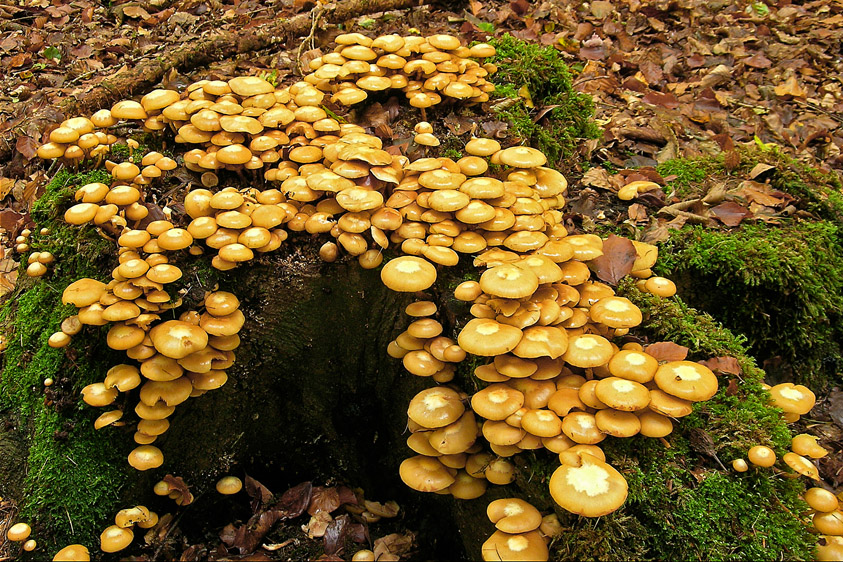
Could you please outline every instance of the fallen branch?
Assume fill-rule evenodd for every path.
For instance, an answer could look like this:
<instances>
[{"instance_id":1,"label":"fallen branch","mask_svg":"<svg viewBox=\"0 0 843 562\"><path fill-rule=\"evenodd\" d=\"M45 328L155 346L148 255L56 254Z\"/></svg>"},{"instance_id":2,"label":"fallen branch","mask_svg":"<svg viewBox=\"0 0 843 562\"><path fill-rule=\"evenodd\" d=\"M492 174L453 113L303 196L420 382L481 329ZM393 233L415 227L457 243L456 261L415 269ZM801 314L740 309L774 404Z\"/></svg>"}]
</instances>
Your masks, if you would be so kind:
<instances>
[{"instance_id":1,"label":"fallen branch","mask_svg":"<svg viewBox=\"0 0 843 562\"><path fill-rule=\"evenodd\" d=\"M248 30L225 31L174 49L160 57L152 57L142 61L134 67L98 84L88 91L67 97L51 107L31 112L32 106L23 110L23 120L32 120L39 123L41 130L54 119L56 109L66 117L90 113L101 108L109 107L119 100L150 89L162 79L167 72L174 68L182 70L191 69L243 53L262 50L286 42L288 38L309 35L313 24L312 14L307 12L288 19L283 19ZM322 21L340 23L366 14L419 7L419 0L351 0L322 6ZM12 155L15 144L17 127L12 126L0 136L0 161L8 160Z\"/></svg>"}]
</instances>

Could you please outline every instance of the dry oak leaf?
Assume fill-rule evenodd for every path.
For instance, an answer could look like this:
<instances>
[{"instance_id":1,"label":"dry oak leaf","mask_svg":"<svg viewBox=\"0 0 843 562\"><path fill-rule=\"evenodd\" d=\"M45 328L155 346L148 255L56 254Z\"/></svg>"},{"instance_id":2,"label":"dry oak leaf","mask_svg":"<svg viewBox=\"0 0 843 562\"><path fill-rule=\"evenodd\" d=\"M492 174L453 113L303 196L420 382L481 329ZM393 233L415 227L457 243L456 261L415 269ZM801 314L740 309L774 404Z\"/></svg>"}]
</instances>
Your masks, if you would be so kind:
<instances>
[{"instance_id":1,"label":"dry oak leaf","mask_svg":"<svg viewBox=\"0 0 843 562\"><path fill-rule=\"evenodd\" d=\"M603 243L603 255L591 261L590 264L598 278L612 285L616 285L625 276L631 271L637 255L634 245L628 239L611 234Z\"/></svg>"},{"instance_id":2,"label":"dry oak leaf","mask_svg":"<svg viewBox=\"0 0 843 562\"><path fill-rule=\"evenodd\" d=\"M790 76L785 82L780 84L775 87L774 91L777 96L782 97L790 96L793 97L801 97L803 98L807 96L807 93L799 84L795 76Z\"/></svg>"},{"instance_id":3,"label":"dry oak leaf","mask_svg":"<svg viewBox=\"0 0 843 562\"><path fill-rule=\"evenodd\" d=\"M672 342L658 342L645 347L644 351L655 358L659 361L683 361L687 356L689 349L685 347Z\"/></svg>"},{"instance_id":4,"label":"dry oak leaf","mask_svg":"<svg viewBox=\"0 0 843 562\"><path fill-rule=\"evenodd\" d=\"M711 213L725 225L729 227L733 227L738 225L746 218L752 217L752 214L749 210L738 204L733 202L725 202L712 208L711 209Z\"/></svg>"}]
</instances>

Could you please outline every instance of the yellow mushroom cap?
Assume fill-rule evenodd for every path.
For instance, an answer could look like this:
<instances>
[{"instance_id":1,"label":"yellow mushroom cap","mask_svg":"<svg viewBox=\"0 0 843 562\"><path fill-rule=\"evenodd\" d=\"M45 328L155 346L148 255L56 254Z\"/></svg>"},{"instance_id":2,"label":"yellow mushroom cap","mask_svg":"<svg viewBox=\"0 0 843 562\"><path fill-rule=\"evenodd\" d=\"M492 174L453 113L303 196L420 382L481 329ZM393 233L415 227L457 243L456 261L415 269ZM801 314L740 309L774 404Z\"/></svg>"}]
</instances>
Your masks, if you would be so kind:
<instances>
[{"instance_id":1,"label":"yellow mushroom cap","mask_svg":"<svg viewBox=\"0 0 843 562\"><path fill-rule=\"evenodd\" d=\"M776 457L775 452L770 448L765 446L758 445L751 447L748 453L748 460L757 466L764 467L771 467L775 463Z\"/></svg>"},{"instance_id":2,"label":"yellow mushroom cap","mask_svg":"<svg viewBox=\"0 0 843 562\"><path fill-rule=\"evenodd\" d=\"M469 321L461 331L458 337L458 345L468 353L481 356L495 356L510 352L518 345L523 336L522 331L516 327L500 323L490 318L476 318Z\"/></svg>"},{"instance_id":3,"label":"yellow mushroom cap","mask_svg":"<svg viewBox=\"0 0 843 562\"><path fill-rule=\"evenodd\" d=\"M613 349L609 341L600 336L592 334L581 334L569 338L568 343L568 347L563 357L566 363L579 367L591 368L606 364L613 355Z\"/></svg>"},{"instance_id":4,"label":"yellow mushroom cap","mask_svg":"<svg viewBox=\"0 0 843 562\"><path fill-rule=\"evenodd\" d=\"M122 528L116 525L113 525L106 528L100 535L100 547L103 552L112 553L125 549L132 541L134 537L133 532L127 528Z\"/></svg>"},{"instance_id":5,"label":"yellow mushroom cap","mask_svg":"<svg viewBox=\"0 0 843 562\"><path fill-rule=\"evenodd\" d=\"M471 399L471 406L474 412L480 416L489 420L504 420L517 411L523 406L525 399L524 394L518 390L502 383L496 383L488 386L484 389L474 394Z\"/></svg>"},{"instance_id":6,"label":"yellow mushroom cap","mask_svg":"<svg viewBox=\"0 0 843 562\"><path fill-rule=\"evenodd\" d=\"M53 558L53 562L90 562L90 554L88 550L84 545L78 544L72 544L63 548L58 552L57 552Z\"/></svg>"},{"instance_id":7,"label":"yellow mushroom cap","mask_svg":"<svg viewBox=\"0 0 843 562\"><path fill-rule=\"evenodd\" d=\"M811 508L819 512L827 513L835 511L839 508L839 499L831 492L822 488L815 487L807 490L804 495L805 500Z\"/></svg>"},{"instance_id":8,"label":"yellow mushroom cap","mask_svg":"<svg viewBox=\"0 0 843 562\"><path fill-rule=\"evenodd\" d=\"M237 476L225 476L216 483L216 489L218 493L225 495L230 495L238 493L242 489L243 485L242 481Z\"/></svg>"},{"instance_id":9,"label":"yellow mushroom cap","mask_svg":"<svg viewBox=\"0 0 843 562\"><path fill-rule=\"evenodd\" d=\"M578 455L580 462L579 466L566 465L560 466L552 475L550 481L550 492L556 503L568 511L588 517L598 517L613 512L623 504L627 496L628 486L622 475L611 466L588 454Z\"/></svg>"},{"instance_id":10,"label":"yellow mushroom cap","mask_svg":"<svg viewBox=\"0 0 843 562\"><path fill-rule=\"evenodd\" d=\"M543 537L537 530L524 533L511 535L498 530L481 546L481 556L484 561L546 561L549 557L548 547Z\"/></svg>"},{"instance_id":11,"label":"yellow mushroom cap","mask_svg":"<svg viewBox=\"0 0 843 562\"><path fill-rule=\"evenodd\" d=\"M816 560L820 562L835 562L843 560L843 536L826 535L822 535L815 551Z\"/></svg>"},{"instance_id":12,"label":"yellow mushroom cap","mask_svg":"<svg viewBox=\"0 0 843 562\"><path fill-rule=\"evenodd\" d=\"M121 528L127 528L139 522L147 521L150 517L150 511L144 506L134 506L136 507L122 509L115 515L115 525Z\"/></svg>"},{"instance_id":13,"label":"yellow mushroom cap","mask_svg":"<svg viewBox=\"0 0 843 562\"><path fill-rule=\"evenodd\" d=\"M8 529L7 534L7 538L9 541L18 542L26 540L30 536L31 532L31 527L26 523L18 523L13 525Z\"/></svg>"},{"instance_id":14,"label":"yellow mushroom cap","mask_svg":"<svg viewBox=\"0 0 843 562\"><path fill-rule=\"evenodd\" d=\"M142 471L159 467L163 464L163 453L156 447L149 445L143 445L134 449L128 456L129 464L136 469Z\"/></svg>"},{"instance_id":15,"label":"yellow mushroom cap","mask_svg":"<svg viewBox=\"0 0 843 562\"><path fill-rule=\"evenodd\" d=\"M660 366L655 375L654 380L661 390L676 397L695 402L708 400L716 394L718 387L717 379L710 369L701 364L688 361L671 361Z\"/></svg>"},{"instance_id":16,"label":"yellow mushroom cap","mask_svg":"<svg viewBox=\"0 0 843 562\"><path fill-rule=\"evenodd\" d=\"M811 461L804 457L792 452L788 452L783 457L784 462L795 471L801 475L808 477L815 480L820 480L818 469Z\"/></svg>"},{"instance_id":17,"label":"yellow mushroom cap","mask_svg":"<svg viewBox=\"0 0 843 562\"><path fill-rule=\"evenodd\" d=\"M435 267L426 260L413 256L404 256L390 260L385 264L381 271L381 278L383 282L389 289L399 292L414 292L428 289L435 282L437 275Z\"/></svg>"},{"instance_id":18,"label":"yellow mushroom cap","mask_svg":"<svg viewBox=\"0 0 843 562\"><path fill-rule=\"evenodd\" d=\"M827 450L818 444L817 440L818 438L809 434L800 434L793 437L791 444L791 449L796 453L803 456L807 456L813 458L820 458L824 457L828 454Z\"/></svg>"},{"instance_id":19,"label":"yellow mushroom cap","mask_svg":"<svg viewBox=\"0 0 843 562\"><path fill-rule=\"evenodd\" d=\"M83 278L69 285L64 291L62 295L62 304L72 304L78 308L82 308L98 302L106 289L106 284L93 279Z\"/></svg>"},{"instance_id":20,"label":"yellow mushroom cap","mask_svg":"<svg viewBox=\"0 0 843 562\"><path fill-rule=\"evenodd\" d=\"M435 492L445 489L456 481L446 466L436 458L419 455L404 460L399 467L399 474L403 482L412 489L423 492Z\"/></svg>"},{"instance_id":21,"label":"yellow mushroom cap","mask_svg":"<svg viewBox=\"0 0 843 562\"><path fill-rule=\"evenodd\" d=\"M190 354L205 348L208 341L208 335L206 331L199 327L189 323L176 320L170 320L157 325L149 331L149 335L156 350L163 355L175 359L180 359Z\"/></svg>"},{"instance_id":22,"label":"yellow mushroom cap","mask_svg":"<svg viewBox=\"0 0 843 562\"><path fill-rule=\"evenodd\" d=\"M542 518L540 512L531 504L519 498L503 498L491 502L487 507L486 513L490 521L495 524L496 528L501 531L512 534L524 533L535 530L540 526Z\"/></svg>"},{"instance_id":23,"label":"yellow mushroom cap","mask_svg":"<svg viewBox=\"0 0 843 562\"><path fill-rule=\"evenodd\" d=\"M803 385L795 385L792 383L784 383L773 386L769 390L771 396L772 402L775 407L781 408L784 412L802 415L807 414L813 407L816 401L816 397L812 391Z\"/></svg>"},{"instance_id":24,"label":"yellow mushroom cap","mask_svg":"<svg viewBox=\"0 0 843 562\"><path fill-rule=\"evenodd\" d=\"M454 390L447 387L437 387L421 390L410 402L408 409L408 415L411 420L424 427L432 429L446 426L458 420L465 410L459 394Z\"/></svg>"}]
</instances>

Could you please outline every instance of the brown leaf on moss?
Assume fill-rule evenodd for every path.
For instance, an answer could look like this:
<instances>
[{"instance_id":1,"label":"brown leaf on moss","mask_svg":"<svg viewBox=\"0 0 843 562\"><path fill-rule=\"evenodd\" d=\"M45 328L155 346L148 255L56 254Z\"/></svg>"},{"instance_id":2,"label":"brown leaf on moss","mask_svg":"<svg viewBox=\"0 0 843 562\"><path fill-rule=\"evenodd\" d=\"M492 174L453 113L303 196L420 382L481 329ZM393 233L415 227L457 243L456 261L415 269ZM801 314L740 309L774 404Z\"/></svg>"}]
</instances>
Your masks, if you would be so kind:
<instances>
[{"instance_id":1,"label":"brown leaf on moss","mask_svg":"<svg viewBox=\"0 0 843 562\"><path fill-rule=\"evenodd\" d=\"M612 233L608 239L603 242L603 255L591 261L591 263L598 278L610 284L615 285L625 276L630 272L637 256L635 248L631 241L625 238L616 236Z\"/></svg>"},{"instance_id":2,"label":"brown leaf on moss","mask_svg":"<svg viewBox=\"0 0 843 562\"><path fill-rule=\"evenodd\" d=\"M712 214L726 226L733 227L739 225L744 219L752 216L752 213L744 207L734 202L725 202L710 209Z\"/></svg>"},{"instance_id":3,"label":"brown leaf on moss","mask_svg":"<svg viewBox=\"0 0 843 562\"><path fill-rule=\"evenodd\" d=\"M658 342L645 347L644 351L655 358L659 361L681 361L686 359L689 350L688 348L677 344L673 342Z\"/></svg>"},{"instance_id":4,"label":"brown leaf on moss","mask_svg":"<svg viewBox=\"0 0 843 562\"><path fill-rule=\"evenodd\" d=\"M704 361L700 361L700 363L716 373L736 375L740 374L741 370L736 358L732 357L715 357Z\"/></svg>"}]
</instances>

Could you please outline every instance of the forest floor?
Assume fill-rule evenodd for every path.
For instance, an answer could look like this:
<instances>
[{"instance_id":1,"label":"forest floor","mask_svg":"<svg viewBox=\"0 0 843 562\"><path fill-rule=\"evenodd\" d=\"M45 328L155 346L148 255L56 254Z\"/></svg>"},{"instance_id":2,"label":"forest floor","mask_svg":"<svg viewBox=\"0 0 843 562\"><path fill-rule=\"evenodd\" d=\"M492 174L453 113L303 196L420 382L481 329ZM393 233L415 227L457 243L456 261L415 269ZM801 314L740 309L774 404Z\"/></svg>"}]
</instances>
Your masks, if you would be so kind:
<instances>
[{"instance_id":1,"label":"forest floor","mask_svg":"<svg viewBox=\"0 0 843 562\"><path fill-rule=\"evenodd\" d=\"M328 49L336 34L355 30L370 35L392 33L458 33L467 43L508 35L552 50L570 68L574 90L592 97L597 136L578 139L573 153L561 149L556 165L565 171L570 184L568 221L573 228L598 234L623 233L653 243L669 243L678 252L701 243L726 244L715 236L736 234L735 254L752 245L751 228L787 226L796 220L839 226L843 216L842 176L843 172L843 0L823 0L800 5L739 1L571 2L477 1L428 4L398 0L375 0L317 4L309 0L164 0L99 2L91 0L17 0L0 6L0 226L7 234L0 251L0 296L13 290L20 268L10 248L49 176L35 150L62 119L93 111L160 86L181 90L198 79L227 79L235 75L270 73L281 83L294 82L301 74L300 65ZM774 346L776 327L771 325L753 348L766 370L783 381L793 377L816 381L817 366L831 356L831 374L819 381L820 407L812 418L827 447L843 445L843 394L839 389L840 310L819 314L831 327L820 353L803 366L782 346ZM488 116L477 125L461 114L442 112L433 123L464 143L478 125L484 135L508 140L542 141L540 128L553 127L556 105L527 81L510 85L521 113L487 103L476 113ZM406 127L394 104L376 104L357 117L404 152L411 150ZM742 278L750 289L760 282L745 273L747 262L727 263L713 259L696 261L694 273L718 282L733 265L729 282ZM826 241L839 249L838 231L788 234L784 228L776 259L800 243ZM619 202L617 191L636 179L654 181L663 189ZM843 458L820 462L822 478L838 488L843 480ZM820 297L831 309L838 286L819 278L804 299ZM777 289L790 295L799 282L779 277ZM707 230L690 241L683 235L694 225ZM843 272L843 260L826 271L825 279ZM729 327L743 328L755 312L748 312ZM689 271L673 260L672 272Z\"/></svg>"}]
</instances>

